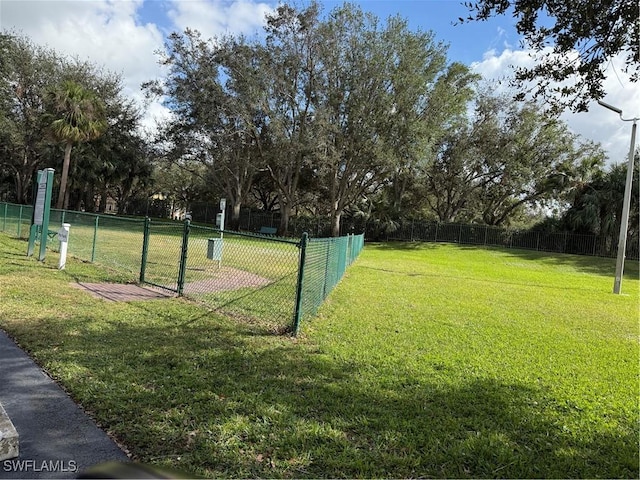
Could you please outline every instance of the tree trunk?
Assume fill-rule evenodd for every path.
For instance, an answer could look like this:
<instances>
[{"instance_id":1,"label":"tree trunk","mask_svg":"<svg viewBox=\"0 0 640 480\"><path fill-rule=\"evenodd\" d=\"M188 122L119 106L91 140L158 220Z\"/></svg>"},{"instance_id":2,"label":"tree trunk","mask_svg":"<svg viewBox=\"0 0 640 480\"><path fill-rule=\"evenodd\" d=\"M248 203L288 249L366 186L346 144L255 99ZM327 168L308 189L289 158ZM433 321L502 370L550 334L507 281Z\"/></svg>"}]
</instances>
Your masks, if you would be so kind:
<instances>
[{"instance_id":1,"label":"tree trunk","mask_svg":"<svg viewBox=\"0 0 640 480\"><path fill-rule=\"evenodd\" d=\"M98 211L100 213L106 213L108 194L107 190L106 189L101 192L100 203Z\"/></svg>"},{"instance_id":2,"label":"tree trunk","mask_svg":"<svg viewBox=\"0 0 640 480\"><path fill-rule=\"evenodd\" d=\"M27 200L26 189L22 186L26 184L23 180L19 172L16 172L14 179L15 180L16 198L17 203L23 204L27 204Z\"/></svg>"},{"instance_id":3,"label":"tree trunk","mask_svg":"<svg viewBox=\"0 0 640 480\"><path fill-rule=\"evenodd\" d=\"M331 228L331 235L334 237L339 237L340 235L340 225L342 212L337 210L332 211Z\"/></svg>"},{"instance_id":4,"label":"tree trunk","mask_svg":"<svg viewBox=\"0 0 640 480\"><path fill-rule=\"evenodd\" d=\"M68 208L70 196L70 193L71 189L67 187L65 191L65 194L62 208L65 210L69 209Z\"/></svg>"},{"instance_id":5,"label":"tree trunk","mask_svg":"<svg viewBox=\"0 0 640 480\"><path fill-rule=\"evenodd\" d=\"M235 201L232 205L231 212L231 216L230 229L232 230L239 231L240 223L240 217L241 205L242 205L240 201Z\"/></svg>"},{"instance_id":6,"label":"tree trunk","mask_svg":"<svg viewBox=\"0 0 640 480\"><path fill-rule=\"evenodd\" d=\"M280 222L277 234L280 236L286 236L288 231L288 225L291 212L291 205L287 202L280 202Z\"/></svg>"},{"instance_id":7,"label":"tree trunk","mask_svg":"<svg viewBox=\"0 0 640 480\"><path fill-rule=\"evenodd\" d=\"M56 205L56 209L63 209L67 187L67 183L70 163L70 158L72 146L71 141L66 143L64 156L63 167L60 182L60 188Z\"/></svg>"}]
</instances>

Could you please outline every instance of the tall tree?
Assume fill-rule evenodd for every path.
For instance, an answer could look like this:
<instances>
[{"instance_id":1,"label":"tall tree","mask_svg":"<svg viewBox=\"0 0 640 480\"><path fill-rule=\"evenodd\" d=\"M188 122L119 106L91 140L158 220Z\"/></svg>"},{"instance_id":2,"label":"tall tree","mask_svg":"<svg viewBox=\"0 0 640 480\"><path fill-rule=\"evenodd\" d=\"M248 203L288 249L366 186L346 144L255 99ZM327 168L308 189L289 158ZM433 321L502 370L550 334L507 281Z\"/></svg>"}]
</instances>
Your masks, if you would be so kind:
<instances>
[{"instance_id":1,"label":"tall tree","mask_svg":"<svg viewBox=\"0 0 640 480\"><path fill-rule=\"evenodd\" d=\"M2 155L0 155L0 164L13 181L12 196L18 203L28 203L31 192L31 181L36 170L41 167L46 154L45 127L43 120L46 92L52 83L60 79L62 67L61 59L52 51L33 44L28 38L9 32L0 32L0 131Z\"/></svg>"},{"instance_id":2,"label":"tall tree","mask_svg":"<svg viewBox=\"0 0 640 480\"><path fill-rule=\"evenodd\" d=\"M267 16L265 47L262 51L260 69L264 81L263 86L264 97L262 105L267 121L266 128L269 151L261 147L261 154L276 188L280 210L280 224L278 230L279 235L286 234L291 213L298 200L298 190L303 172L313 170L317 148L318 132L314 130L315 123L313 102L321 66L319 55L320 39L318 32L320 6L313 1L308 7L298 10L288 5L280 5L273 14Z\"/></svg>"},{"instance_id":3,"label":"tall tree","mask_svg":"<svg viewBox=\"0 0 640 480\"><path fill-rule=\"evenodd\" d=\"M425 170L429 206L441 221L478 221L491 225L507 224L526 208L540 206L559 198L571 187L587 159L601 161L604 155L600 148L575 136L565 124L542 112L535 103L515 104L506 98L480 92L476 100L475 112L468 125L452 131L443 143L436 161Z\"/></svg>"},{"instance_id":4,"label":"tall tree","mask_svg":"<svg viewBox=\"0 0 640 480\"><path fill-rule=\"evenodd\" d=\"M531 81L537 81L534 93L548 101L558 110L568 107L575 111L586 111L589 101L605 96L603 82L605 78L605 71L611 59L619 55L624 58L625 69L634 83L640 79L640 13L637 0L478 0L465 3L471 14L461 21L481 21L497 15L510 14L517 19L516 28L519 34L523 36L526 45L534 50L536 62L534 66L518 68L515 75L516 84L520 87L519 99L525 95L523 87Z\"/></svg>"},{"instance_id":5,"label":"tall tree","mask_svg":"<svg viewBox=\"0 0 640 480\"><path fill-rule=\"evenodd\" d=\"M472 136L470 124L451 129L446 135L442 137L434 161L426 165L420 177L424 183L424 198L428 208L440 222L451 222L466 220L465 216L474 196L475 191L482 188L484 182L489 181L491 177L482 167L480 162L476 162L471 149Z\"/></svg>"},{"instance_id":6,"label":"tall tree","mask_svg":"<svg viewBox=\"0 0 640 480\"><path fill-rule=\"evenodd\" d=\"M577 185L572 197L571 205L562 216L562 225L568 230L578 233L596 235L599 239L599 255L610 255L615 252L620 228L622 206L626 180L626 164L615 165L607 172L598 169L588 182L582 182ZM640 234L640 219L638 195L632 195L631 199L628 232L628 248L637 248ZM634 160L635 164L632 191L638 192L639 178L640 154L637 150Z\"/></svg>"},{"instance_id":7,"label":"tall tree","mask_svg":"<svg viewBox=\"0 0 640 480\"><path fill-rule=\"evenodd\" d=\"M149 147L139 131L141 112L131 101L119 97L108 99L107 112L109 126L99 138L87 144L82 154L83 160L81 169L75 173L76 184L79 188L74 190L83 190L102 197L99 208L103 211L108 196L115 200L118 213L123 213L127 208L130 199L151 182L152 168ZM86 205L92 198L85 198ZM81 199L82 195L77 195L77 201Z\"/></svg>"},{"instance_id":8,"label":"tall tree","mask_svg":"<svg viewBox=\"0 0 640 480\"><path fill-rule=\"evenodd\" d=\"M247 200L256 166L256 142L260 139L263 116L259 112L255 95L260 89L255 86L260 77L256 69L256 50L241 37L224 37L207 41L203 40L199 32L187 29L183 34L174 33L170 35L160 62L169 69L168 76L161 82L148 82L143 86L150 95L157 94L164 97L166 105L173 111L175 116L162 127L162 138L163 158L172 161L182 168L193 169L196 161L208 169L207 178L213 180L220 191L228 200L232 211L230 226L238 226L241 205Z\"/></svg>"},{"instance_id":9,"label":"tall tree","mask_svg":"<svg viewBox=\"0 0 640 480\"><path fill-rule=\"evenodd\" d=\"M61 209L67 207L68 200L67 191L67 184L71 159L71 151L74 144L93 140L99 137L107 127L104 104L94 93L83 86L73 81L66 80L49 92L48 99L52 113L52 120L50 124L50 131L54 139L63 143L65 148L63 166L60 181L60 188L56 208Z\"/></svg>"},{"instance_id":10,"label":"tall tree","mask_svg":"<svg viewBox=\"0 0 640 480\"><path fill-rule=\"evenodd\" d=\"M481 78L471 73L467 67L457 63L449 64L439 75L428 95L426 107L419 119L419 124L413 128L413 135L396 135L394 143L395 161L392 176L386 189L386 214L395 219L407 216L407 211L416 216L432 197L426 195L423 184L425 171L433 171L432 167L441 159L438 154L443 144L448 145L447 139L453 136L464 136L464 126L467 120L467 108L474 94L474 85ZM405 123L398 123L398 128L403 129ZM449 179L458 181L457 177L449 175ZM455 148L460 151L460 144Z\"/></svg>"},{"instance_id":11,"label":"tall tree","mask_svg":"<svg viewBox=\"0 0 640 480\"><path fill-rule=\"evenodd\" d=\"M87 114L83 114L83 120L78 116L80 106L94 117L89 123L90 132L82 134L82 138L93 137L97 126L101 130L108 125L112 127L102 145L120 145L110 149L109 156L98 152L99 148L87 148L82 151L81 164L74 163L81 178L75 185L68 172L65 198L69 196L77 208L82 202L87 207L93 204L93 191L104 191L104 174L115 164L119 165L118 171L128 170L123 155L131 153L130 140L136 136L135 143L142 148L144 143L137 133L140 116L129 100L122 96L123 84L120 76L109 72L92 63L58 56L55 52L33 44L28 38L11 33L1 32L0 37L0 148L0 168L13 178L12 198L24 204L29 201L31 180L35 171L45 166L58 168L66 162L60 157L58 144L61 139L53 134L54 126L59 134L80 130L84 120L88 120ZM83 100L76 94L73 99L64 88L65 84L74 86L73 91L85 91ZM68 108L67 115L60 108ZM68 103L64 106L64 97Z\"/></svg>"},{"instance_id":12,"label":"tall tree","mask_svg":"<svg viewBox=\"0 0 640 480\"><path fill-rule=\"evenodd\" d=\"M318 113L324 124L326 132L320 171L327 194L333 235L339 235L340 218L346 206L355 201L368 190L381 185L386 178L392 174L396 156L413 157L415 153L405 141L406 136L412 135L416 145L421 143L420 134L414 136L423 105L416 104L424 99L426 87L423 77L427 71L431 81L444 62L444 55L434 47L430 53L431 39L427 34L421 39L407 37L406 26L400 19L390 19L388 28L382 29L378 18L352 5L346 5L331 12L323 32L324 36L322 55L324 70ZM397 162L399 170L404 162Z\"/></svg>"}]
</instances>

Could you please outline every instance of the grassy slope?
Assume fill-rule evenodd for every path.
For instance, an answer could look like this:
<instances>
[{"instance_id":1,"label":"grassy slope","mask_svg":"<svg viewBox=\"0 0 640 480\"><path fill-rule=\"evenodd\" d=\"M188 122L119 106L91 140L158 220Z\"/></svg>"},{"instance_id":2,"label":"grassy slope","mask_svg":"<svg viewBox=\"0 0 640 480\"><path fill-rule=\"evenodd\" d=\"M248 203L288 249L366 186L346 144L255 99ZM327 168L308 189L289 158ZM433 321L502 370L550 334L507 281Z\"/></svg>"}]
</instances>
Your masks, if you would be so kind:
<instances>
[{"instance_id":1,"label":"grassy slope","mask_svg":"<svg viewBox=\"0 0 640 480\"><path fill-rule=\"evenodd\" d=\"M136 458L209 476L258 477L638 477L638 265L628 264L623 290L632 295L612 296L612 260L436 245L368 247L313 323L304 326L304 337L298 340L274 336L257 325L240 324L180 300L108 304L67 286L72 280L127 279L72 260L64 273L56 271L54 255L44 266L23 256L23 243L0 237L0 326L10 332L111 432L127 445Z\"/></svg>"}]
</instances>

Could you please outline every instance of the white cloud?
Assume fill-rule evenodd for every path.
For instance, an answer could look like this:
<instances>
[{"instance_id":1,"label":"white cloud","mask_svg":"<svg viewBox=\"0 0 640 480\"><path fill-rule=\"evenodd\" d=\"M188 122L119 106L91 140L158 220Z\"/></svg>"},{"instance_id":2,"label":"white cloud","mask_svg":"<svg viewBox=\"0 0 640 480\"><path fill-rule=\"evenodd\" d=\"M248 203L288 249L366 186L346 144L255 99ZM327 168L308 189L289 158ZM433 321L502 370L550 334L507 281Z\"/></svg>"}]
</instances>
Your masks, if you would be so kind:
<instances>
[{"instance_id":1,"label":"white cloud","mask_svg":"<svg viewBox=\"0 0 640 480\"><path fill-rule=\"evenodd\" d=\"M140 24L137 20L137 11L142 5L142 0L103 0L79 1L57 0L53 1L37 0L18 1L14 0L2 0L0 7L0 28L15 30L31 38L34 43L47 46L62 54L90 61L111 71L122 75L124 86L124 94L142 104L143 96L140 86L142 82L159 77L162 73L154 52L163 46L163 37L158 27L153 24Z\"/></svg>"},{"instance_id":2,"label":"white cloud","mask_svg":"<svg viewBox=\"0 0 640 480\"><path fill-rule=\"evenodd\" d=\"M609 163L623 163L627 161L630 141L631 128L629 123L622 122L616 114L601 107L595 101L589 105L589 111L580 113L563 113L561 119L566 122L570 129L584 138L601 144L609 156ZM498 56L494 50L486 51L482 61L474 62L471 66L472 70L480 74L486 79L493 82L497 91L502 90L506 92L508 88L508 80L513 74L513 67L532 67L534 60L528 51L506 49ZM626 118L640 116L640 88L629 80L629 77L622 72L622 58L616 58L611 61L606 73L604 88L607 94L603 100L622 109Z\"/></svg>"},{"instance_id":3,"label":"white cloud","mask_svg":"<svg viewBox=\"0 0 640 480\"><path fill-rule=\"evenodd\" d=\"M141 83L164 76L154 52L163 48L163 32L189 27L200 30L205 38L226 33L244 33L250 35L260 29L264 22L265 14L271 12L274 0L170 0L161 4L162 16L142 22L140 16L145 5L143 0L0 0L0 28L17 30L30 37L35 43L48 46L59 52L94 62L122 75L125 85L125 94L142 104ZM588 113L564 114L563 118L574 131L584 137L601 143L608 152L612 162L624 162L628 152L630 135L630 124L621 122L615 114L602 108L594 102ZM626 118L640 115L640 89L621 72L621 62L617 59L609 68L605 85L607 95L604 100L623 109ZM487 51L481 61L472 63L471 68L488 79L504 80L512 74L512 66L531 66L535 60L524 50L506 48L499 53L495 49ZM154 118L164 119L169 114L158 102L149 105L145 126L150 127ZM497 32L496 44L508 45L508 34L501 27ZM496 89L506 88L506 80L502 87L496 82Z\"/></svg>"},{"instance_id":4,"label":"white cloud","mask_svg":"<svg viewBox=\"0 0 640 480\"><path fill-rule=\"evenodd\" d=\"M223 33L252 33L261 27L266 13L272 10L266 3L260 3L249 0L172 0L168 5L168 17L159 17L143 23L140 17L145 0L0 0L0 29L14 30L29 37L34 43L52 48L59 53L90 61L122 76L125 88L123 93L143 106L145 102L141 88L143 82L163 77L163 72L155 52L162 49L164 40L163 32L174 30L182 31L186 27L199 29L205 37ZM147 114L143 124L148 131L156 121L168 117L168 112L158 101L147 105Z\"/></svg>"},{"instance_id":5,"label":"white cloud","mask_svg":"<svg viewBox=\"0 0 640 480\"><path fill-rule=\"evenodd\" d=\"M272 7L265 3L260 3L249 0L173 0L168 15L177 29L181 31L188 27L199 31L205 39L229 33L240 33L251 35L261 29L265 22L265 14L272 12Z\"/></svg>"}]
</instances>

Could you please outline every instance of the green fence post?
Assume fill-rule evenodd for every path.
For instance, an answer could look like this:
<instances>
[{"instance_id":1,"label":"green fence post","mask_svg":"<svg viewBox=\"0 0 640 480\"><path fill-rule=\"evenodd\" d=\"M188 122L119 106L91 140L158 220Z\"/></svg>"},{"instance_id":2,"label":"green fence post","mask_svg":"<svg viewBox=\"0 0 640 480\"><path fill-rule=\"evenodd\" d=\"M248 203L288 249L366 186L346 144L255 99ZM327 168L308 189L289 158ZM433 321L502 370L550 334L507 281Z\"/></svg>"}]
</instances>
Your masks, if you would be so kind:
<instances>
[{"instance_id":1,"label":"green fence post","mask_svg":"<svg viewBox=\"0 0 640 480\"><path fill-rule=\"evenodd\" d=\"M297 337L300 325L302 313L303 291L304 272L306 256L306 252L308 244L308 233L304 232L302 235L301 241L299 245L300 251L298 273L296 289L296 299L293 324L293 335Z\"/></svg>"},{"instance_id":2,"label":"green fence post","mask_svg":"<svg viewBox=\"0 0 640 480\"><path fill-rule=\"evenodd\" d=\"M23 207L21 204L19 208L19 213L17 229L17 237L20 238L21 238L21 227L22 221Z\"/></svg>"},{"instance_id":3,"label":"green fence post","mask_svg":"<svg viewBox=\"0 0 640 480\"><path fill-rule=\"evenodd\" d=\"M190 221L185 219L184 226L182 244L181 255L178 275L177 290L178 295L182 297L184 287L186 271L187 262L188 246L189 235L190 229Z\"/></svg>"},{"instance_id":4,"label":"green fence post","mask_svg":"<svg viewBox=\"0 0 640 480\"><path fill-rule=\"evenodd\" d=\"M35 217L35 208L32 208L31 223L30 222L28 245L27 256L31 256L34 254L35 244L37 236L38 228L34 221ZM36 196L43 172L42 170L38 170L33 186L33 191L34 197Z\"/></svg>"},{"instance_id":5,"label":"green fence post","mask_svg":"<svg viewBox=\"0 0 640 480\"><path fill-rule=\"evenodd\" d=\"M39 255L38 261L44 261L46 254L46 248L49 230L48 231L50 215L50 207L52 191L54 170L53 168L48 168L43 171L43 175L46 175L47 181L46 185L45 202L42 224Z\"/></svg>"},{"instance_id":6,"label":"green fence post","mask_svg":"<svg viewBox=\"0 0 640 480\"><path fill-rule=\"evenodd\" d=\"M325 239L326 250L325 257L324 278L323 291L322 295L323 301L327 296L327 285L329 272L331 255L332 251L332 245L333 239Z\"/></svg>"},{"instance_id":7,"label":"green fence post","mask_svg":"<svg viewBox=\"0 0 640 480\"><path fill-rule=\"evenodd\" d=\"M144 221L143 234L142 256L141 261L141 266L139 280L141 284L145 282L145 274L148 252L150 225L151 221L149 217L145 217Z\"/></svg>"},{"instance_id":8,"label":"green fence post","mask_svg":"<svg viewBox=\"0 0 640 480\"><path fill-rule=\"evenodd\" d=\"M95 262L96 250L97 241L97 237L99 222L99 215L96 215L94 225L94 231L92 248L91 263Z\"/></svg>"},{"instance_id":9,"label":"green fence post","mask_svg":"<svg viewBox=\"0 0 640 480\"><path fill-rule=\"evenodd\" d=\"M4 207L3 223L3 227L2 232L6 231L6 227L7 215L8 204L6 203L5 202Z\"/></svg>"}]
</instances>

